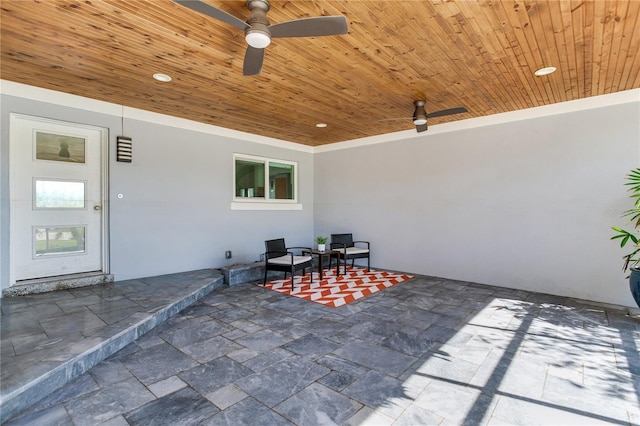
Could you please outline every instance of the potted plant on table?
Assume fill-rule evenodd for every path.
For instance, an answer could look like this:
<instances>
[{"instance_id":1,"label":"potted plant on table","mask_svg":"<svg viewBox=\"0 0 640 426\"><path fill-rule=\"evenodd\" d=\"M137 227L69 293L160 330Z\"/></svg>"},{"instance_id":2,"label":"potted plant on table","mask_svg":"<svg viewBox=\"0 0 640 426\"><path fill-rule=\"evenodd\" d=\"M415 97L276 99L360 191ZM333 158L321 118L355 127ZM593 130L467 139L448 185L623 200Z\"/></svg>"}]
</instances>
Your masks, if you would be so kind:
<instances>
[{"instance_id":1,"label":"potted plant on table","mask_svg":"<svg viewBox=\"0 0 640 426\"><path fill-rule=\"evenodd\" d=\"M627 182L625 185L629 185L630 196L634 201L634 207L623 214L624 217L629 217L633 229L631 232L618 227L611 228L617 233L611 239L621 239L621 247L625 247L628 243L632 243L632 251L623 257L624 262L623 267L623 271L630 270L629 282L631 291L637 305L640 307L640 270L637 266L640 261L640 234L639 230L640 226L640 167L631 171L627 176Z\"/></svg>"},{"instance_id":2,"label":"potted plant on table","mask_svg":"<svg viewBox=\"0 0 640 426\"><path fill-rule=\"evenodd\" d=\"M318 245L318 250L321 251L325 251L326 247L326 243L329 237L319 236L317 237L316 238L316 242Z\"/></svg>"}]
</instances>

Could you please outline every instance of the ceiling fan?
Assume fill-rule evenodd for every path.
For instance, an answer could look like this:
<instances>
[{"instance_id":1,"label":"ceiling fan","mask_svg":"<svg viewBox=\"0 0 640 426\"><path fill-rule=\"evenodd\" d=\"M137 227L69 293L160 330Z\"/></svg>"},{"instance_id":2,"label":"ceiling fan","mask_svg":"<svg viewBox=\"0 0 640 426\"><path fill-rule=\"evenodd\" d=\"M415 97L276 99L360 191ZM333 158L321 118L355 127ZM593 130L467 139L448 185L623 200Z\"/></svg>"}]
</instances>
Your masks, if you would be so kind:
<instances>
[{"instance_id":1,"label":"ceiling fan","mask_svg":"<svg viewBox=\"0 0 640 426\"><path fill-rule=\"evenodd\" d=\"M177 3L198 12L231 25L245 31L245 39L248 45L245 55L243 69L243 75L256 75L261 73L264 57L264 50L270 43L272 37L311 37L347 34L348 30L347 19L343 16L322 16L292 20L274 24L269 23L267 16L270 5L268 0L248 0L246 5L250 12L249 17L246 22L230 14L199 0L173 0Z\"/></svg>"},{"instance_id":2,"label":"ceiling fan","mask_svg":"<svg viewBox=\"0 0 640 426\"><path fill-rule=\"evenodd\" d=\"M422 100L414 101L415 109L413 115L413 123L415 124L417 132L422 132L427 130L427 119L437 117L456 114L461 113L468 112L466 108L462 107L458 107L432 112L427 114L425 108L425 104L426 102Z\"/></svg>"}]
</instances>

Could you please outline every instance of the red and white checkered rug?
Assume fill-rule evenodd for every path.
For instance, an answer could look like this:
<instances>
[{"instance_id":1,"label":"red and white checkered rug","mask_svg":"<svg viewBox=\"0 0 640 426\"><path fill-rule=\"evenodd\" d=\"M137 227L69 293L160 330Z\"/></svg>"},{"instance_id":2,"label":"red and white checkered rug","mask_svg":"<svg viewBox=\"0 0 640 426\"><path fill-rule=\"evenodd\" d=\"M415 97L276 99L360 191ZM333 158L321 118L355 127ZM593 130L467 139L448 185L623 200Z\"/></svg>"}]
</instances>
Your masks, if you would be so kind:
<instances>
[{"instance_id":1,"label":"red and white checkered rug","mask_svg":"<svg viewBox=\"0 0 640 426\"><path fill-rule=\"evenodd\" d=\"M318 273L314 273L312 284L308 273L305 277L296 274L293 292L291 288L291 278L267 282L265 287L274 291L332 307L340 307L413 278L413 276L382 271L371 270L367 273L365 268L356 267L352 268L348 267L345 275L335 276L335 268L324 271L323 280L320 281Z\"/></svg>"}]
</instances>

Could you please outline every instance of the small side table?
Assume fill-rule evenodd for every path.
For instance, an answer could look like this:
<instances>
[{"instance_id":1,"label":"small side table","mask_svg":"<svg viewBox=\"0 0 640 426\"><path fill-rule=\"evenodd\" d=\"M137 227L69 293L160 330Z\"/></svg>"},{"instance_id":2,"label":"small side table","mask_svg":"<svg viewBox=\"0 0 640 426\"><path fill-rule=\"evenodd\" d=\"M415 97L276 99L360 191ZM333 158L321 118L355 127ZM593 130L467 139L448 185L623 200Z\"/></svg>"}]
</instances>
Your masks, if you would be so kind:
<instances>
[{"instance_id":1,"label":"small side table","mask_svg":"<svg viewBox=\"0 0 640 426\"><path fill-rule=\"evenodd\" d=\"M309 250L311 251L306 250L303 252L308 254L318 256L318 269L320 280L324 279L323 278L323 267L324 263L323 262L325 257L329 255L329 261L331 265L331 257L335 257L337 261L336 270L336 276L340 275L339 274L340 260L340 252L337 250L332 250L330 249L322 251L315 249Z\"/></svg>"}]
</instances>

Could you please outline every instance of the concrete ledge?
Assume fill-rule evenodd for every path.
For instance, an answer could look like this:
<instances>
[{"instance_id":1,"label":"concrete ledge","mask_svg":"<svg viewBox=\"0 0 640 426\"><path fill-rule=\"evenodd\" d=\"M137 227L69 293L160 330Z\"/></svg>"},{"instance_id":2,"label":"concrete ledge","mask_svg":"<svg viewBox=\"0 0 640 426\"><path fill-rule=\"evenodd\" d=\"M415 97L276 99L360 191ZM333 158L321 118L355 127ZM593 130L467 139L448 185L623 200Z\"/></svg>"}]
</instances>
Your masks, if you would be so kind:
<instances>
[{"instance_id":1,"label":"concrete ledge","mask_svg":"<svg viewBox=\"0 0 640 426\"><path fill-rule=\"evenodd\" d=\"M224 282L228 285L234 285L256 281L264 281L264 262L256 262L252 263L243 263L235 264L220 268L224 276ZM269 271L267 278L276 278L282 275L283 273L275 271Z\"/></svg>"},{"instance_id":2,"label":"concrete ledge","mask_svg":"<svg viewBox=\"0 0 640 426\"><path fill-rule=\"evenodd\" d=\"M114 276L111 274L94 273L92 274L80 274L42 279L29 280L19 283L2 290L2 297L11 297L28 295L68 289L108 283L114 282Z\"/></svg>"}]
</instances>

